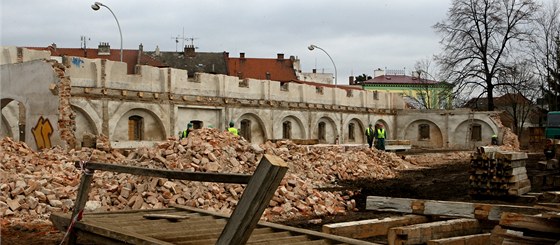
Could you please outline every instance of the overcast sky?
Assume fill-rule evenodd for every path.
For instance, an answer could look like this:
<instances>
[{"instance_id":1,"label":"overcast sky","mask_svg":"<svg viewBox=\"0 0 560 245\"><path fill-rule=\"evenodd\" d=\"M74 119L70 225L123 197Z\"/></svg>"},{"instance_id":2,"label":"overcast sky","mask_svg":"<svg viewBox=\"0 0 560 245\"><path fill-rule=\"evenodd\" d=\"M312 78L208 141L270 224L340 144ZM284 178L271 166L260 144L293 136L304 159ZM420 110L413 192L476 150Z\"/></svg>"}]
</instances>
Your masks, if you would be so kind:
<instances>
[{"instance_id":1,"label":"overcast sky","mask_svg":"<svg viewBox=\"0 0 560 245\"><path fill-rule=\"evenodd\" d=\"M141 42L145 51L153 51L158 45L161 51L176 51L175 37L184 38L194 38L194 44L199 52L229 52L231 57L239 57L239 52L244 52L248 58L275 58L277 53L298 57L301 61L303 72L310 72L314 67L320 72L334 73L334 67L327 55L320 50L308 51L307 46L314 44L324 49L332 58L337 68L338 84L347 84L349 75L372 74L375 68L404 69L409 73L417 60L429 58L440 51L439 37L432 28L435 23L445 19L451 0L242 0L165 0L161 1L135 0L105 0L100 1L114 11L122 29L124 49L137 49ZM93 12L90 5L95 1L75 0L1 0L1 46L37 46L44 47L56 42L58 47L77 48L81 46L80 36L88 36L87 47L94 48L101 42L109 42L114 50L120 47L119 34L115 19L105 7ZM179 40L178 48L190 42Z\"/></svg>"}]
</instances>

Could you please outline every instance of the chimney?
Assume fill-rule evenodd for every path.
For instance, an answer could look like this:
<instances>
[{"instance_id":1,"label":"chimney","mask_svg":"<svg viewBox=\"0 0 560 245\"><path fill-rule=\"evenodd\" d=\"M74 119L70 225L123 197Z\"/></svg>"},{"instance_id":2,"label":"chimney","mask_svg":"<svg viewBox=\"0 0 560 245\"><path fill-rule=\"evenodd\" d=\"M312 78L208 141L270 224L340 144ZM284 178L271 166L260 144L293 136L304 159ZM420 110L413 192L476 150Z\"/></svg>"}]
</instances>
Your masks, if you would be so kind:
<instances>
[{"instance_id":1,"label":"chimney","mask_svg":"<svg viewBox=\"0 0 560 245\"><path fill-rule=\"evenodd\" d=\"M376 77L385 75L385 71L380 69L379 67L378 69L374 70L374 77L373 75L374 79Z\"/></svg>"},{"instance_id":2,"label":"chimney","mask_svg":"<svg viewBox=\"0 0 560 245\"><path fill-rule=\"evenodd\" d=\"M56 52L57 47L56 43L52 43L51 46Z\"/></svg>"},{"instance_id":3,"label":"chimney","mask_svg":"<svg viewBox=\"0 0 560 245\"><path fill-rule=\"evenodd\" d=\"M155 54L156 56L160 56L161 53L160 52L159 46L157 45L155 50Z\"/></svg>"},{"instance_id":4,"label":"chimney","mask_svg":"<svg viewBox=\"0 0 560 245\"><path fill-rule=\"evenodd\" d=\"M98 46L98 55L102 56L103 55L110 55L110 46L108 42L101 42Z\"/></svg>"},{"instance_id":5,"label":"chimney","mask_svg":"<svg viewBox=\"0 0 560 245\"><path fill-rule=\"evenodd\" d=\"M228 59L229 57L229 52L224 52L226 51L223 52L224 58Z\"/></svg>"},{"instance_id":6,"label":"chimney","mask_svg":"<svg viewBox=\"0 0 560 245\"><path fill-rule=\"evenodd\" d=\"M245 54L246 53L242 52L240 54L240 59L245 59Z\"/></svg>"},{"instance_id":7,"label":"chimney","mask_svg":"<svg viewBox=\"0 0 560 245\"><path fill-rule=\"evenodd\" d=\"M317 71L315 67L313 70L312 68L312 72L314 75Z\"/></svg>"},{"instance_id":8,"label":"chimney","mask_svg":"<svg viewBox=\"0 0 560 245\"><path fill-rule=\"evenodd\" d=\"M349 76L349 85L354 85L354 76Z\"/></svg>"},{"instance_id":9,"label":"chimney","mask_svg":"<svg viewBox=\"0 0 560 245\"><path fill-rule=\"evenodd\" d=\"M195 49L194 45L185 45L184 49L184 53L185 57L195 57L196 55Z\"/></svg>"},{"instance_id":10,"label":"chimney","mask_svg":"<svg viewBox=\"0 0 560 245\"><path fill-rule=\"evenodd\" d=\"M284 55L285 54L279 53L277 55L277 60L280 61L284 60Z\"/></svg>"},{"instance_id":11,"label":"chimney","mask_svg":"<svg viewBox=\"0 0 560 245\"><path fill-rule=\"evenodd\" d=\"M142 52L143 52L143 45L141 42L139 46L139 51Z\"/></svg>"}]
</instances>

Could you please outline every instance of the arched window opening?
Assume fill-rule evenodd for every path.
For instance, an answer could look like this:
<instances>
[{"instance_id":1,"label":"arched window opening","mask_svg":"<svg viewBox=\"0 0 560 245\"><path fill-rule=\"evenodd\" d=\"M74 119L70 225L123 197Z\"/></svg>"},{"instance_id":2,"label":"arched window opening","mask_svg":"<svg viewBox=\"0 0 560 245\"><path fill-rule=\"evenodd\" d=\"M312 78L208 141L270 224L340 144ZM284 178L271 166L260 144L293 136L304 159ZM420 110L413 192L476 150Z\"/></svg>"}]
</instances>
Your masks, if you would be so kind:
<instances>
[{"instance_id":1,"label":"arched window opening","mask_svg":"<svg viewBox=\"0 0 560 245\"><path fill-rule=\"evenodd\" d=\"M355 125L354 123L350 123L348 126L348 140L353 142L354 140L355 142Z\"/></svg>"},{"instance_id":2,"label":"arched window opening","mask_svg":"<svg viewBox=\"0 0 560 245\"><path fill-rule=\"evenodd\" d=\"M473 124L471 127L471 140L474 141L481 141L482 139L482 128L480 124Z\"/></svg>"},{"instance_id":3,"label":"arched window opening","mask_svg":"<svg viewBox=\"0 0 560 245\"><path fill-rule=\"evenodd\" d=\"M247 119L243 119L241 122L240 135L248 141L251 142L251 121Z\"/></svg>"},{"instance_id":4,"label":"arched window opening","mask_svg":"<svg viewBox=\"0 0 560 245\"><path fill-rule=\"evenodd\" d=\"M282 138L285 139L291 139L291 122L289 121L284 121L282 127Z\"/></svg>"},{"instance_id":5,"label":"arched window opening","mask_svg":"<svg viewBox=\"0 0 560 245\"><path fill-rule=\"evenodd\" d=\"M128 120L128 132L129 140L134 140L139 141L143 140L144 135L143 134L144 128L143 117L135 115L134 116L130 116Z\"/></svg>"},{"instance_id":6,"label":"arched window opening","mask_svg":"<svg viewBox=\"0 0 560 245\"><path fill-rule=\"evenodd\" d=\"M318 138L319 140L324 142L326 139L326 123L324 122L320 122L318 126Z\"/></svg>"},{"instance_id":7,"label":"arched window opening","mask_svg":"<svg viewBox=\"0 0 560 245\"><path fill-rule=\"evenodd\" d=\"M420 124L419 127L419 140L429 140L430 138L430 126L427 124Z\"/></svg>"}]
</instances>

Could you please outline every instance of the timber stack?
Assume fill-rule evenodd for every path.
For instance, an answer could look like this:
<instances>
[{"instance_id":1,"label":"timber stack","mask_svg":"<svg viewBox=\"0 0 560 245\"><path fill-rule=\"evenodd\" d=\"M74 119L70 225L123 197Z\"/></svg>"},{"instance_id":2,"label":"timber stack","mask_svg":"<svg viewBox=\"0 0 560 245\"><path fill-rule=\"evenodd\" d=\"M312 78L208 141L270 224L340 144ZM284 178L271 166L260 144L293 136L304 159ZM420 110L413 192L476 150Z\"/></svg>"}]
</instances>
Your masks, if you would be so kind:
<instances>
[{"instance_id":1,"label":"timber stack","mask_svg":"<svg viewBox=\"0 0 560 245\"><path fill-rule=\"evenodd\" d=\"M469 181L470 187L469 194L476 196L495 196L499 197L512 196L519 196L531 191L531 183L528 177L526 167L527 154L523 152L500 151L498 147L478 147L476 152L472 155L471 160L470 176Z\"/></svg>"},{"instance_id":2,"label":"timber stack","mask_svg":"<svg viewBox=\"0 0 560 245\"><path fill-rule=\"evenodd\" d=\"M556 212L549 212L537 215L530 215L510 212L506 212L502 214L498 225L492 230L490 239L492 244L529 244L540 245L549 244L551 245L560 243L560 213Z\"/></svg>"}]
</instances>

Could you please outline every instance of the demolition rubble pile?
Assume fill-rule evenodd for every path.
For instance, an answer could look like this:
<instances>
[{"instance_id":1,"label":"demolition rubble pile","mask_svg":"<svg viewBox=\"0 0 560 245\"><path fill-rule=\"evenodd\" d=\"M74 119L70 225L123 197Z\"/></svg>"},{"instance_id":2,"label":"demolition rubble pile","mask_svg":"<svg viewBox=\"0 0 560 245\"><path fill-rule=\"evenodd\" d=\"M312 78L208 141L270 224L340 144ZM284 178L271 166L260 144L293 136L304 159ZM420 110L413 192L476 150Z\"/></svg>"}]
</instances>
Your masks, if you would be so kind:
<instances>
[{"instance_id":1,"label":"demolition rubble pile","mask_svg":"<svg viewBox=\"0 0 560 245\"><path fill-rule=\"evenodd\" d=\"M70 211L74 204L82 171L73 166L75 161L103 162L152 168L161 168L182 171L191 171L252 174L264 153L278 156L288 163L289 169L263 215L264 220L278 220L304 215L326 215L341 214L356 207L355 201L351 199L352 193L320 191L320 187L334 186L337 180L345 180L359 178L395 178L395 170L406 168L409 164L394 154L363 148L347 149L343 146L305 146L295 145L291 141L269 142L259 145L250 143L239 137L213 129L200 129L191 133L188 138L180 140L171 139L151 148L138 148L124 154L111 148L106 138L98 138L96 148L66 151L57 147L36 153L23 143L5 137L0 142L0 171L3 182L0 186L0 211L3 217L22 221L48 218L51 212ZM99 171L95 171L86 211L104 211L159 208L172 204L186 205L230 214L240 198L244 186L239 184L228 184L175 180Z\"/></svg>"}]
</instances>

